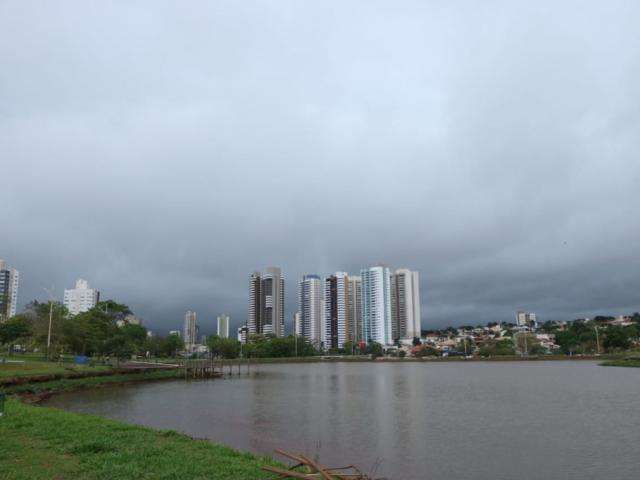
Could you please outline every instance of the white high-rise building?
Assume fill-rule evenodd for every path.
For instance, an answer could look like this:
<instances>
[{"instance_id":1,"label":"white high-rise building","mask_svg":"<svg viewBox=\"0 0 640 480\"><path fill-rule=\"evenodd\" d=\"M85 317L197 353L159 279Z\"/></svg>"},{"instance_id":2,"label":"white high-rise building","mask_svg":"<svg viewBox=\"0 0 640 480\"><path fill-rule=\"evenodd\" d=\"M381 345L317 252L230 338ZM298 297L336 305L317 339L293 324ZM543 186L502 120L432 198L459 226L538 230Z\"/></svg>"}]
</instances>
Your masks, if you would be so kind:
<instances>
[{"instance_id":1,"label":"white high-rise building","mask_svg":"<svg viewBox=\"0 0 640 480\"><path fill-rule=\"evenodd\" d=\"M284 280L280 268L274 267L268 267L263 273L255 272L250 277L248 324L249 334L273 334L278 337L284 337Z\"/></svg>"},{"instance_id":2,"label":"white high-rise building","mask_svg":"<svg viewBox=\"0 0 640 480\"><path fill-rule=\"evenodd\" d=\"M348 279L349 317L350 320L349 331L350 340L354 342L365 340L363 332L362 311L362 280L360 276L349 276Z\"/></svg>"},{"instance_id":3,"label":"white high-rise building","mask_svg":"<svg viewBox=\"0 0 640 480\"><path fill-rule=\"evenodd\" d=\"M85 312L96 306L99 301L99 296L100 294L98 290L90 288L88 282L83 279L77 279L74 289L66 289L64 292L63 303L71 315L76 315L80 313Z\"/></svg>"},{"instance_id":4,"label":"white high-rise building","mask_svg":"<svg viewBox=\"0 0 640 480\"><path fill-rule=\"evenodd\" d=\"M245 324L237 329L237 341L243 344L246 344L248 340L249 333L249 329Z\"/></svg>"},{"instance_id":5,"label":"white high-rise building","mask_svg":"<svg viewBox=\"0 0 640 480\"><path fill-rule=\"evenodd\" d=\"M304 275L302 279L299 283L298 302L299 306L301 337L302 336L317 347L321 346L324 339L323 330L323 304L321 280L319 276L315 275Z\"/></svg>"},{"instance_id":6,"label":"white high-rise building","mask_svg":"<svg viewBox=\"0 0 640 480\"><path fill-rule=\"evenodd\" d=\"M229 323L230 319L228 315L223 314L217 317L217 335L222 338L229 338Z\"/></svg>"},{"instance_id":7,"label":"white high-rise building","mask_svg":"<svg viewBox=\"0 0 640 480\"><path fill-rule=\"evenodd\" d=\"M350 325L349 316L349 291L348 274L344 272L338 272L325 278L324 299L324 347L327 349L338 349L343 348L344 344L349 338Z\"/></svg>"},{"instance_id":8,"label":"white high-rise building","mask_svg":"<svg viewBox=\"0 0 640 480\"><path fill-rule=\"evenodd\" d=\"M20 275L18 270L9 267L5 264L4 260L0 259L0 322L16 315L17 309L19 282Z\"/></svg>"},{"instance_id":9,"label":"white high-rise building","mask_svg":"<svg viewBox=\"0 0 640 480\"><path fill-rule=\"evenodd\" d=\"M392 277L392 339L402 341L405 343L412 341L414 337L420 338L421 332L421 314L420 295L419 272L403 268L395 271Z\"/></svg>"},{"instance_id":10,"label":"white high-rise building","mask_svg":"<svg viewBox=\"0 0 640 480\"><path fill-rule=\"evenodd\" d=\"M197 343L198 335L198 329L196 321L196 312L188 310L185 314L184 324L183 331L183 339L186 349L190 351L195 347L193 346Z\"/></svg>"},{"instance_id":11,"label":"white high-rise building","mask_svg":"<svg viewBox=\"0 0 640 480\"><path fill-rule=\"evenodd\" d=\"M295 312L293 316L293 335L297 337L302 336L302 330L301 313L299 312Z\"/></svg>"},{"instance_id":12,"label":"white high-rise building","mask_svg":"<svg viewBox=\"0 0 640 480\"><path fill-rule=\"evenodd\" d=\"M362 302L363 334L366 342L376 342L385 345L392 345L392 334L391 307L391 274L389 268L385 266L375 266L361 270L362 286Z\"/></svg>"}]
</instances>

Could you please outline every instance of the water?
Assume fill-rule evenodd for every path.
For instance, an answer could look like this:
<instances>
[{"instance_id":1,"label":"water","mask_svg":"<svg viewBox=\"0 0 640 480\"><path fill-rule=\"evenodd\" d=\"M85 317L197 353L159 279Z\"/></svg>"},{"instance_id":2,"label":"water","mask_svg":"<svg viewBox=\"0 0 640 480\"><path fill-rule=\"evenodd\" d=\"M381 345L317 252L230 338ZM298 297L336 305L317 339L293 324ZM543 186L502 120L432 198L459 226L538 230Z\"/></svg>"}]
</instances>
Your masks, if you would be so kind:
<instances>
[{"instance_id":1,"label":"water","mask_svg":"<svg viewBox=\"0 0 640 480\"><path fill-rule=\"evenodd\" d=\"M319 456L323 463L336 466L352 463L391 479L474 479L478 480L621 479L637 478L639 464L638 443L640 436L640 369L599 367L594 362L428 363L340 363L260 365L252 375L222 380L150 383L65 394L54 397L47 404L78 412L87 412L129 422L178 431L253 452L269 454L277 447Z\"/></svg>"}]
</instances>

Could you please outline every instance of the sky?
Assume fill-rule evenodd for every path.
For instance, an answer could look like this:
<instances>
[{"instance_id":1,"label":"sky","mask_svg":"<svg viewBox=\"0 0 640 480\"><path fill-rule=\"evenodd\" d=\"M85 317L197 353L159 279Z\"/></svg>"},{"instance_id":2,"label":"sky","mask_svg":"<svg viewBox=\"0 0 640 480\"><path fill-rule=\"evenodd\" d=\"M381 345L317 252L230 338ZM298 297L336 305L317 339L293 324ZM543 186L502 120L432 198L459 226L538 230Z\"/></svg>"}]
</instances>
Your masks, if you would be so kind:
<instances>
[{"instance_id":1,"label":"sky","mask_svg":"<svg viewBox=\"0 0 640 480\"><path fill-rule=\"evenodd\" d=\"M160 332L181 328L186 309L196 310L201 331L212 333L217 314L229 313L235 328L247 319L249 274L274 264L284 269L287 326L296 307L297 283L303 273L359 272L362 267L379 263L420 271L423 328L513 320L516 309L536 312L540 320L569 319L605 313L622 314L640 310L640 1L322 1L115 1L111 2L0 0L0 256L22 273L19 303L48 298L43 288L52 288L58 298L81 277L107 297L128 304L150 329Z\"/></svg>"}]
</instances>

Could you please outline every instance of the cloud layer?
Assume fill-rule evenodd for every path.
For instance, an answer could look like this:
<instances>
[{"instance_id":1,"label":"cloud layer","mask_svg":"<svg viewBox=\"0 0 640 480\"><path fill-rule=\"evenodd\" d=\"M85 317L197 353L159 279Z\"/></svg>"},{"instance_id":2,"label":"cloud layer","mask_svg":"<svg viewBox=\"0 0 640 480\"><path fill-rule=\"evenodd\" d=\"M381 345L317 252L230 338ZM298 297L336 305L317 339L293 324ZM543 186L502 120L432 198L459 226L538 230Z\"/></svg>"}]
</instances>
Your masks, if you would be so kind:
<instances>
[{"instance_id":1,"label":"cloud layer","mask_svg":"<svg viewBox=\"0 0 640 480\"><path fill-rule=\"evenodd\" d=\"M513 319L515 309L531 309L544 319L639 310L640 52L640 4L634 1L590 2L411 2L204 2L187 6L178 2L0 2L0 256L22 271L21 303L45 295L41 287L54 285L59 294L78 277L86 278L106 295L128 303L154 329L163 331L180 326L185 309L196 309L204 331L212 331L215 315L227 311L236 325L246 319L248 274L269 265L282 266L286 277L287 323L295 307L296 284L301 274L353 271L378 261L421 271L424 327Z\"/></svg>"}]
</instances>

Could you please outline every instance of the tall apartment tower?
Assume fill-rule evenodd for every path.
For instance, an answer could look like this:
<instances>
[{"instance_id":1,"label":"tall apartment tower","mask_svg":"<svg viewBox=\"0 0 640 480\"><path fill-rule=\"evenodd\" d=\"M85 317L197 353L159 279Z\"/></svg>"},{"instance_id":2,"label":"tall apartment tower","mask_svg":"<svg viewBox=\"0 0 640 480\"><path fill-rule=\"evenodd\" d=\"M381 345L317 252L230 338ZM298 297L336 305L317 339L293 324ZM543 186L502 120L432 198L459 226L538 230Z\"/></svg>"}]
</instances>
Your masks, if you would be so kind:
<instances>
[{"instance_id":1,"label":"tall apartment tower","mask_svg":"<svg viewBox=\"0 0 640 480\"><path fill-rule=\"evenodd\" d=\"M321 279L318 275L304 275L302 279L299 283L298 296L298 302L300 317L301 336L302 336L317 347L321 346L323 339L323 305Z\"/></svg>"},{"instance_id":2,"label":"tall apartment tower","mask_svg":"<svg viewBox=\"0 0 640 480\"><path fill-rule=\"evenodd\" d=\"M183 339L185 346L186 350L192 350L194 345L197 343L198 335L198 329L196 321L196 312L189 310L185 314L184 324L183 331Z\"/></svg>"},{"instance_id":3,"label":"tall apartment tower","mask_svg":"<svg viewBox=\"0 0 640 480\"><path fill-rule=\"evenodd\" d=\"M294 336L298 337L302 336L302 328L301 313L298 311L293 314L293 332Z\"/></svg>"},{"instance_id":4,"label":"tall apartment tower","mask_svg":"<svg viewBox=\"0 0 640 480\"><path fill-rule=\"evenodd\" d=\"M19 271L13 268L8 267L2 259L0 259L0 322L16 315L17 308L19 281Z\"/></svg>"},{"instance_id":5,"label":"tall apartment tower","mask_svg":"<svg viewBox=\"0 0 640 480\"><path fill-rule=\"evenodd\" d=\"M229 325L230 319L228 315L222 314L217 317L217 335L221 338L229 338Z\"/></svg>"},{"instance_id":6,"label":"tall apartment tower","mask_svg":"<svg viewBox=\"0 0 640 480\"><path fill-rule=\"evenodd\" d=\"M344 272L338 272L325 278L325 285L324 292L325 296L324 307L324 347L327 349L336 349L343 348L345 342L350 339L349 333L350 329L349 304L349 291L348 274Z\"/></svg>"},{"instance_id":7,"label":"tall apartment tower","mask_svg":"<svg viewBox=\"0 0 640 480\"><path fill-rule=\"evenodd\" d=\"M362 316L362 278L359 276L348 276L348 298L349 320L348 336L350 341L357 342L364 340Z\"/></svg>"},{"instance_id":8,"label":"tall apartment tower","mask_svg":"<svg viewBox=\"0 0 640 480\"><path fill-rule=\"evenodd\" d=\"M90 288L88 281L82 279L78 279L75 284L75 288L71 289L65 289L63 299L63 303L71 315L76 315L80 313L85 312L96 306L99 301L99 297L100 295L98 290Z\"/></svg>"},{"instance_id":9,"label":"tall apartment tower","mask_svg":"<svg viewBox=\"0 0 640 480\"><path fill-rule=\"evenodd\" d=\"M421 331L421 318L420 297L419 272L403 268L395 271L392 277L391 285L392 327L392 339L407 343L413 340L414 337L420 337Z\"/></svg>"},{"instance_id":10,"label":"tall apartment tower","mask_svg":"<svg viewBox=\"0 0 640 480\"><path fill-rule=\"evenodd\" d=\"M276 267L268 267L263 273L255 272L250 277L248 322L247 323L250 334L273 334L279 337L284 336L284 279L280 269Z\"/></svg>"},{"instance_id":11,"label":"tall apartment tower","mask_svg":"<svg viewBox=\"0 0 640 480\"><path fill-rule=\"evenodd\" d=\"M385 266L375 266L361 270L362 284L362 302L363 333L366 343L375 342L385 345L392 345L391 294L391 274L389 268Z\"/></svg>"}]
</instances>

